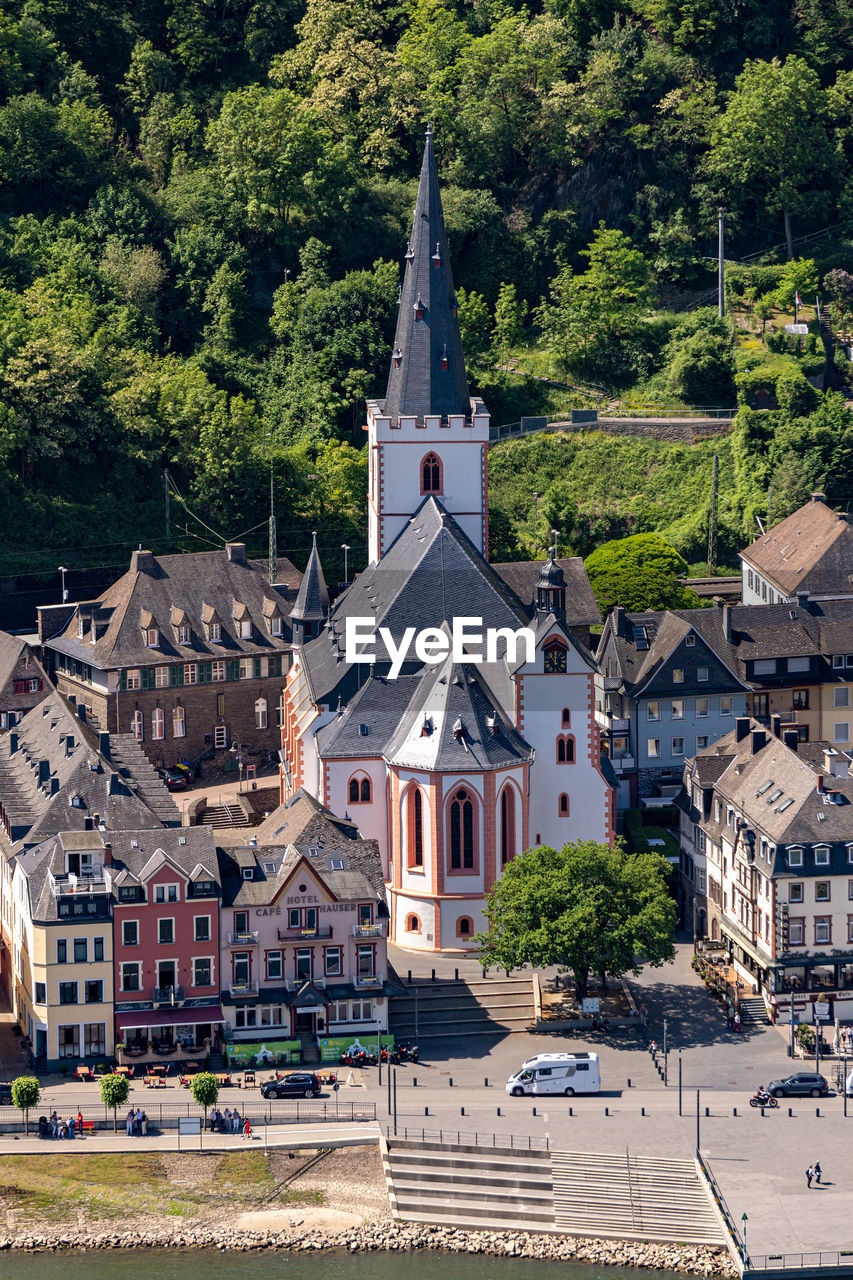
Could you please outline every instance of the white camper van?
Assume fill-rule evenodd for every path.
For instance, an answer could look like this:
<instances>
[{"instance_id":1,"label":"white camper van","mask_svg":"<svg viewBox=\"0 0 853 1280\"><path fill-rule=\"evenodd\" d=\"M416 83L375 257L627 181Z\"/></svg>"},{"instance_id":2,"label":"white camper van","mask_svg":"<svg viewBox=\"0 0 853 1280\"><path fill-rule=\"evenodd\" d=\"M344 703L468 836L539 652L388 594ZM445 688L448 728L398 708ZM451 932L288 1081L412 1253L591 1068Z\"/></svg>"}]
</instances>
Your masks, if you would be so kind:
<instances>
[{"instance_id":1,"label":"white camper van","mask_svg":"<svg viewBox=\"0 0 853 1280\"><path fill-rule=\"evenodd\" d=\"M537 1055L524 1063L518 1072L508 1078L505 1091L512 1096L560 1094L567 1096L600 1092L601 1084L598 1054L591 1052L570 1053L547 1053Z\"/></svg>"}]
</instances>

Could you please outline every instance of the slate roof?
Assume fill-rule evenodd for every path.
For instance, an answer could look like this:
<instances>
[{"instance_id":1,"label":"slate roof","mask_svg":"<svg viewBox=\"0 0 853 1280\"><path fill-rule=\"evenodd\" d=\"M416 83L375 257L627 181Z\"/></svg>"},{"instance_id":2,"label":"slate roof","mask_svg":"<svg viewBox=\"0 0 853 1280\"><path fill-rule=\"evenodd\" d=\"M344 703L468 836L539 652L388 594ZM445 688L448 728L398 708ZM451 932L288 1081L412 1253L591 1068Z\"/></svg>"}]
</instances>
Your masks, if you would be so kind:
<instances>
[{"instance_id":1,"label":"slate roof","mask_svg":"<svg viewBox=\"0 0 853 1280\"><path fill-rule=\"evenodd\" d=\"M591 588L582 557L565 557L557 559L555 563L562 569L566 587L566 618L569 625L598 625L601 621L600 611ZM542 568L542 561L520 561L493 564L492 568L499 574L527 609L530 616L534 612L536 588Z\"/></svg>"},{"instance_id":2,"label":"slate roof","mask_svg":"<svg viewBox=\"0 0 853 1280\"><path fill-rule=\"evenodd\" d=\"M65 629L45 642L52 648L101 669L130 665L146 666L167 661L269 654L289 649L289 617L302 577L289 560L279 558L278 582L283 585L270 587L263 563L247 560L243 544L233 544L226 550L154 557L149 551L134 551L129 570L108 589L100 600L78 604ZM283 618L283 636L272 636L268 622L273 606ZM159 628L161 645L155 649L146 646L143 626ZM246 615L253 621L253 638L241 639L237 618ZM207 640L209 621L220 621L221 643ZM190 643L178 644L178 625L191 627ZM84 619L84 638L78 636L78 618Z\"/></svg>"},{"instance_id":3,"label":"slate roof","mask_svg":"<svg viewBox=\"0 0 853 1280\"><path fill-rule=\"evenodd\" d=\"M718 792L776 844L850 842L853 836L853 778L833 776L822 762L823 753L832 750L828 743L808 744L813 749L806 753L788 748L782 739L770 734L755 720L750 720L750 732L738 743L735 729L694 758L703 787L715 784ZM757 752L752 749L752 730L763 732L767 740ZM817 776L823 776L826 791L818 791ZM716 778L712 775L722 760L726 765ZM840 798L840 804L827 796Z\"/></svg>"},{"instance_id":4,"label":"slate roof","mask_svg":"<svg viewBox=\"0 0 853 1280\"><path fill-rule=\"evenodd\" d=\"M316 542L316 533L312 533L312 548L295 603L293 604L291 616L298 620L324 620L329 612L329 595L325 581Z\"/></svg>"},{"instance_id":5,"label":"slate roof","mask_svg":"<svg viewBox=\"0 0 853 1280\"><path fill-rule=\"evenodd\" d=\"M850 576L853 572L853 526L846 515L834 512L820 495L815 495L808 503L785 519L740 553L744 562L767 578L775 587L790 595L802 590L814 595L842 593L853 594Z\"/></svg>"},{"instance_id":6,"label":"slate roof","mask_svg":"<svg viewBox=\"0 0 853 1280\"><path fill-rule=\"evenodd\" d=\"M529 623L526 610L502 577L484 559L451 516L434 497L428 497L410 519L378 564L371 564L336 601L324 631L302 649L302 656L315 702L334 705L339 695L345 705L366 679L368 666L361 664L348 667L344 659L345 618L372 618L376 627L387 627L398 644L406 628L440 627L458 614L463 601L467 616L481 617L485 627L522 627ZM374 676L387 674L391 662L377 662L371 670ZM412 653L412 659L403 672L422 669Z\"/></svg>"},{"instance_id":7,"label":"slate roof","mask_svg":"<svg viewBox=\"0 0 853 1280\"><path fill-rule=\"evenodd\" d=\"M789 604L731 606L731 641L726 639L724 610L720 608L635 613L625 614L625 635L617 635L615 613L609 618L598 649L599 660L603 660L606 652L615 654L626 694L636 697L692 629L746 688L755 681L747 678L747 663L763 659L793 656L825 656L853 651L853 602L852 598ZM637 647L643 631L648 641L648 648Z\"/></svg>"},{"instance_id":8,"label":"slate roof","mask_svg":"<svg viewBox=\"0 0 853 1280\"><path fill-rule=\"evenodd\" d=\"M47 836L66 830L83 830L96 814L110 832L123 828L160 827L166 824L181 825L180 813L160 778L156 775L137 743L95 734L73 714L67 701L56 691L26 716L17 728L0 737L0 810L9 828L0 828L0 840L8 851L18 843L35 844ZM111 742L111 760L98 747L100 742Z\"/></svg>"},{"instance_id":9,"label":"slate roof","mask_svg":"<svg viewBox=\"0 0 853 1280\"><path fill-rule=\"evenodd\" d=\"M29 644L21 637L0 630L0 711L25 711L38 704L53 685ZM15 694L13 682L19 663L23 665L18 678L42 678L44 686L42 691L29 694Z\"/></svg>"},{"instance_id":10,"label":"slate roof","mask_svg":"<svg viewBox=\"0 0 853 1280\"><path fill-rule=\"evenodd\" d=\"M154 830L150 828L109 832L113 862L110 877L116 889L128 881L139 882L150 877L163 862L163 855L188 878L210 880L218 885L221 881L213 828L197 826Z\"/></svg>"},{"instance_id":11,"label":"slate roof","mask_svg":"<svg viewBox=\"0 0 853 1280\"><path fill-rule=\"evenodd\" d=\"M241 847L219 848L224 906L265 905L275 897L289 873L302 857L311 865L337 899L384 901L384 877L377 840L361 838L354 822L336 816L306 791L301 789L251 832L242 832L246 843ZM243 880L242 866L253 866L253 880ZM334 869L332 859L344 860L344 869ZM274 871L267 871L265 864L273 864Z\"/></svg>"},{"instance_id":12,"label":"slate roof","mask_svg":"<svg viewBox=\"0 0 853 1280\"><path fill-rule=\"evenodd\" d=\"M428 129L425 145L410 242L406 256L392 359L382 413L396 420L401 414L422 417L426 415L472 414L456 307L456 301L431 134ZM416 303L424 310L422 319L415 318ZM442 370L442 358L446 354L448 369Z\"/></svg>"}]
</instances>

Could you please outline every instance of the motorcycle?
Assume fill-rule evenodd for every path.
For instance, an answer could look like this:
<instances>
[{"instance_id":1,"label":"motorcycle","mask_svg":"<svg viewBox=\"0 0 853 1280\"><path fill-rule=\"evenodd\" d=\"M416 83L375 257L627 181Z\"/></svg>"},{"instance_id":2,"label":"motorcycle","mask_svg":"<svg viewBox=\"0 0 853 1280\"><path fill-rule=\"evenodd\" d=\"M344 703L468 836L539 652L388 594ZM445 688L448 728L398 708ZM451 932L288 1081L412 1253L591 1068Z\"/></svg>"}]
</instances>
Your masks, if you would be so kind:
<instances>
[{"instance_id":1,"label":"motorcycle","mask_svg":"<svg viewBox=\"0 0 853 1280\"><path fill-rule=\"evenodd\" d=\"M749 1105L754 1108L761 1107L767 1107L773 1109L778 1108L779 1104L776 1098L769 1094L763 1095L757 1094L749 1099Z\"/></svg>"},{"instance_id":2,"label":"motorcycle","mask_svg":"<svg viewBox=\"0 0 853 1280\"><path fill-rule=\"evenodd\" d=\"M418 1048L416 1045L412 1046L405 1044L398 1045L399 1060L414 1063L418 1063Z\"/></svg>"}]
</instances>

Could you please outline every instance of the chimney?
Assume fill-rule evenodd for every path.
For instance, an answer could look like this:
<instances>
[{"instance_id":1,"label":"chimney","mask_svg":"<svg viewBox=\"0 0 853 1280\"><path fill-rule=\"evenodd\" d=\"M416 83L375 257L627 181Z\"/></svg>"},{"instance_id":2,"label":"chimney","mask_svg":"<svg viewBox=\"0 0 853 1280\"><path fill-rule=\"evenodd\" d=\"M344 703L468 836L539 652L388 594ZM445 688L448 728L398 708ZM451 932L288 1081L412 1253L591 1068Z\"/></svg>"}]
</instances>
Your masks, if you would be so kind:
<instances>
[{"instance_id":1,"label":"chimney","mask_svg":"<svg viewBox=\"0 0 853 1280\"><path fill-rule=\"evenodd\" d=\"M38 763L38 780L40 785L47 781L51 771L49 760L45 759L40 759Z\"/></svg>"},{"instance_id":2,"label":"chimney","mask_svg":"<svg viewBox=\"0 0 853 1280\"><path fill-rule=\"evenodd\" d=\"M750 717L737 717L735 720L735 738L738 743L744 740L750 732Z\"/></svg>"},{"instance_id":3,"label":"chimney","mask_svg":"<svg viewBox=\"0 0 853 1280\"><path fill-rule=\"evenodd\" d=\"M767 735L763 729L752 730L751 740L751 750L753 755L757 754L766 744L767 740Z\"/></svg>"},{"instance_id":4,"label":"chimney","mask_svg":"<svg viewBox=\"0 0 853 1280\"><path fill-rule=\"evenodd\" d=\"M805 611L809 610L809 591L797 591L796 596L797 604L799 608Z\"/></svg>"},{"instance_id":5,"label":"chimney","mask_svg":"<svg viewBox=\"0 0 853 1280\"><path fill-rule=\"evenodd\" d=\"M777 713L772 713L770 717L772 735L778 739L781 739L781 716Z\"/></svg>"},{"instance_id":6,"label":"chimney","mask_svg":"<svg viewBox=\"0 0 853 1280\"><path fill-rule=\"evenodd\" d=\"M812 504L813 503L817 503L826 504L826 497L824 493L817 491L810 494Z\"/></svg>"},{"instance_id":7,"label":"chimney","mask_svg":"<svg viewBox=\"0 0 853 1280\"><path fill-rule=\"evenodd\" d=\"M113 865L112 851L112 847L111 843L105 843L103 857L104 866L108 867Z\"/></svg>"},{"instance_id":8,"label":"chimney","mask_svg":"<svg viewBox=\"0 0 853 1280\"><path fill-rule=\"evenodd\" d=\"M227 557L230 562L243 564L247 563L246 547L245 543L238 542L226 544L226 551Z\"/></svg>"},{"instance_id":9,"label":"chimney","mask_svg":"<svg viewBox=\"0 0 853 1280\"><path fill-rule=\"evenodd\" d=\"M816 788L819 793L823 793L825 789L824 780L824 776L821 774L816 774Z\"/></svg>"},{"instance_id":10,"label":"chimney","mask_svg":"<svg viewBox=\"0 0 853 1280\"><path fill-rule=\"evenodd\" d=\"M624 637L626 632L625 621L625 611L622 605L616 604L613 609L614 631L617 636Z\"/></svg>"},{"instance_id":11,"label":"chimney","mask_svg":"<svg viewBox=\"0 0 853 1280\"><path fill-rule=\"evenodd\" d=\"M99 731L99 750L104 759L111 760L111 755L110 736L109 732L103 731Z\"/></svg>"},{"instance_id":12,"label":"chimney","mask_svg":"<svg viewBox=\"0 0 853 1280\"><path fill-rule=\"evenodd\" d=\"M50 795L52 796L58 793L60 788L60 782L58 777L54 776L50 778Z\"/></svg>"},{"instance_id":13,"label":"chimney","mask_svg":"<svg viewBox=\"0 0 853 1280\"><path fill-rule=\"evenodd\" d=\"M796 729L785 729L783 735L784 745L790 750L797 753L799 741L798 734Z\"/></svg>"},{"instance_id":14,"label":"chimney","mask_svg":"<svg viewBox=\"0 0 853 1280\"><path fill-rule=\"evenodd\" d=\"M19 738L17 732L10 731L9 736L9 749L10 755L15 753L18 749L19 743Z\"/></svg>"},{"instance_id":15,"label":"chimney","mask_svg":"<svg viewBox=\"0 0 853 1280\"><path fill-rule=\"evenodd\" d=\"M149 573L153 572L155 565L155 560L152 552L148 550L143 550L141 547L132 553L130 568L131 572L136 572Z\"/></svg>"},{"instance_id":16,"label":"chimney","mask_svg":"<svg viewBox=\"0 0 853 1280\"><path fill-rule=\"evenodd\" d=\"M722 606L722 626L725 639L728 643L732 643L733 636L732 625L732 605L725 601Z\"/></svg>"}]
</instances>

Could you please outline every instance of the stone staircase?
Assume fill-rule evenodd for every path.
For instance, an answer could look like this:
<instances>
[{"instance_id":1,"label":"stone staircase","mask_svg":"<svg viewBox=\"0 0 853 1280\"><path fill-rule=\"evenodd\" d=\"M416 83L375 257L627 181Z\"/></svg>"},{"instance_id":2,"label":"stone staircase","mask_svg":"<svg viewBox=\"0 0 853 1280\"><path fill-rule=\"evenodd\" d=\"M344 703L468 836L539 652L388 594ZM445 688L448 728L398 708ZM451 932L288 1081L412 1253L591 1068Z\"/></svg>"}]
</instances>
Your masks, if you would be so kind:
<instances>
[{"instance_id":1,"label":"stone staircase","mask_svg":"<svg viewBox=\"0 0 853 1280\"><path fill-rule=\"evenodd\" d=\"M584 1152L552 1152L555 1222L558 1229L573 1234L721 1245L726 1245L723 1231L693 1160L664 1159Z\"/></svg>"},{"instance_id":2,"label":"stone staircase","mask_svg":"<svg viewBox=\"0 0 853 1280\"><path fill-rule=\"evenodd\" d=\"M740 1016L742 1025L750 1024L755 1025L769 1025L770 1021L763 997L746 997L740 999L739 1006Z\"/></svg>"},{"instance_id":3,"label":"stone staircase","mask_svg":"<svg viewBox=\"0 0 853 1280\"><path fill-rule=\"evenodd\" d=\"M553 1232L555 1228L551 1160L548 1152L448 1144L389 1138L383 1157L392 1210L401 1220L457 1227Z\"/></svg>"},{"instance_id":4,"label":"stone staircase","mask_svg":"<svg viewBox=\"0 0 853 1280\"><path fill-rule=\"evenodd\" d=\"M240 805L226 803L218 806L206 806L202 813L199 825L208 825L217 829L243 827L249 827L249 819Z\"/></svg>"},{"instance_id":5,"label":"stone staircase","mask_svg":"<svg viewBox=\"0 0 853 1280\"><path fill-rule=\"evenodd\" d=\"M479 1146L390 1137L382 1145L385 1174L393 1213L401 1220L453 1227L512 1230L727 1246L725 1233L693 1160L662 1159L582 1152L554 1152L495 1146Z\"/></svg>"},{"instance_id":6,"label":"stone staircase","mask_svg":"<svg viewBox=\"0 0 853 1280\"><path fill-rule=\"evenodd\" d=\"M427 1040L439 1038L443 1041L476 1035L498 1035L531 1029L534 1024L534 1004L532 978L519 977L504 979L426 981L408 985L405 996L397 997L392 1001L390 1011L391 1029L397 1040ZM417 1001L417 1020L414 1014Z\"/></svg>"}]
</instances>

